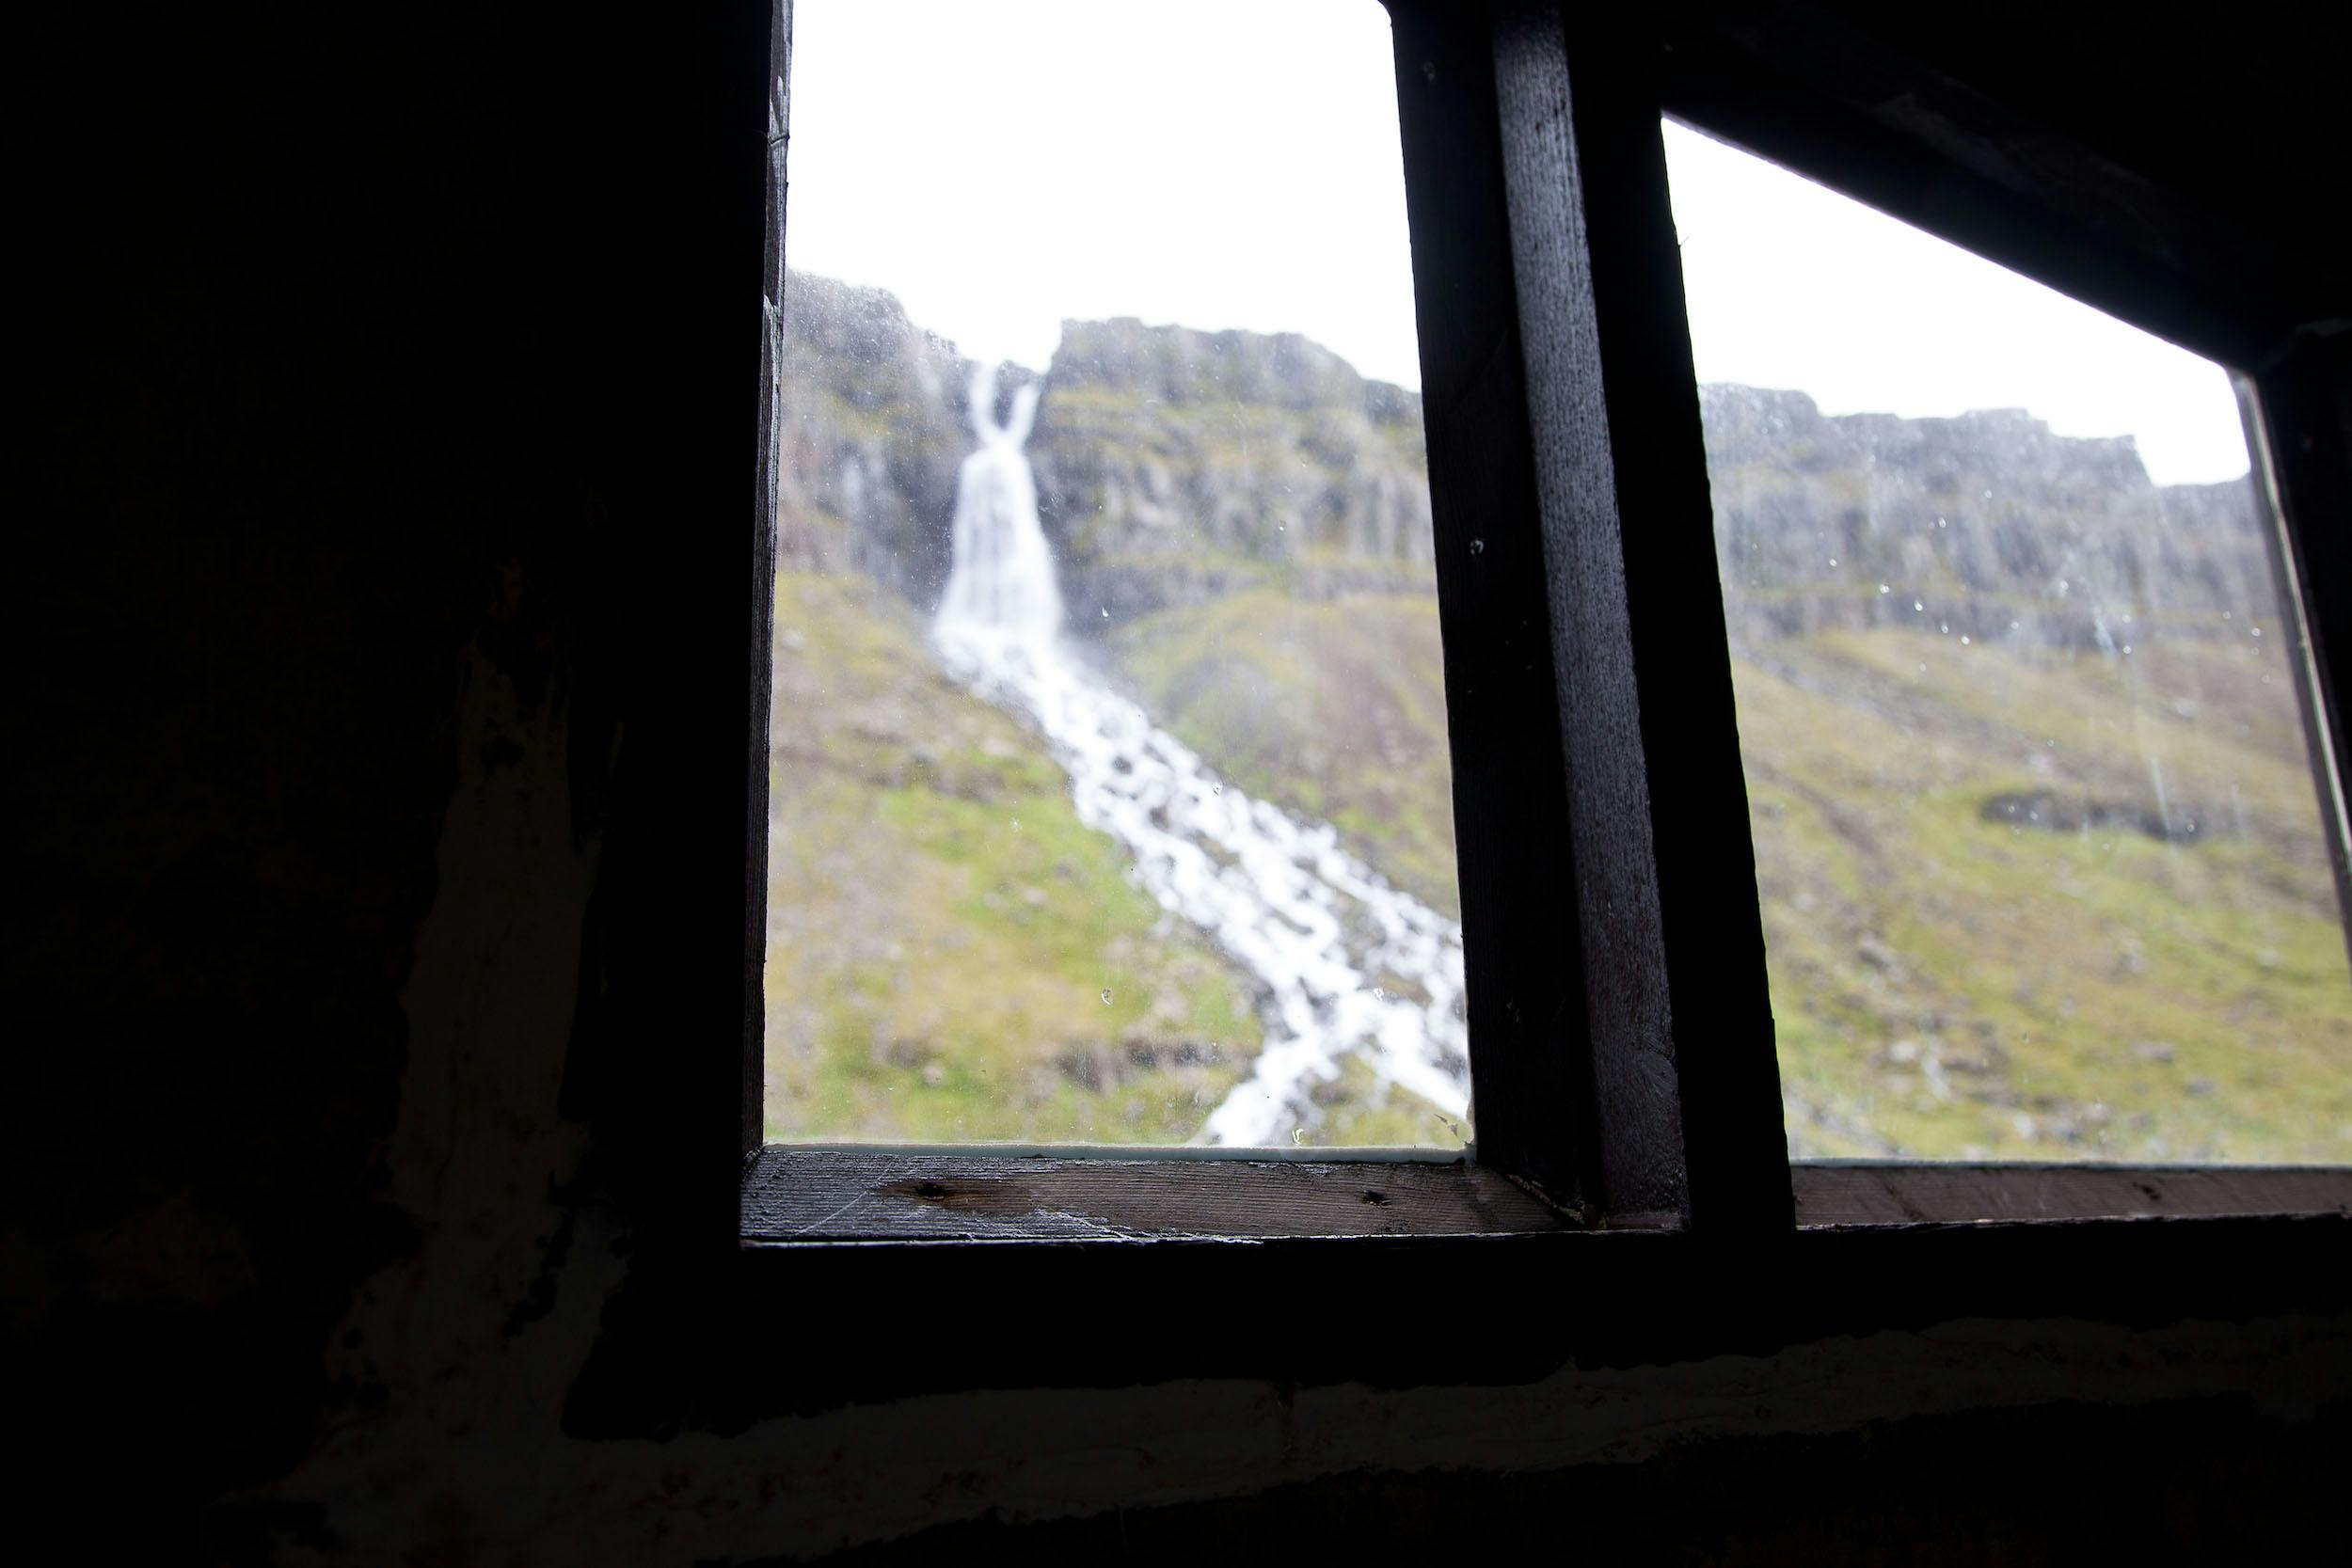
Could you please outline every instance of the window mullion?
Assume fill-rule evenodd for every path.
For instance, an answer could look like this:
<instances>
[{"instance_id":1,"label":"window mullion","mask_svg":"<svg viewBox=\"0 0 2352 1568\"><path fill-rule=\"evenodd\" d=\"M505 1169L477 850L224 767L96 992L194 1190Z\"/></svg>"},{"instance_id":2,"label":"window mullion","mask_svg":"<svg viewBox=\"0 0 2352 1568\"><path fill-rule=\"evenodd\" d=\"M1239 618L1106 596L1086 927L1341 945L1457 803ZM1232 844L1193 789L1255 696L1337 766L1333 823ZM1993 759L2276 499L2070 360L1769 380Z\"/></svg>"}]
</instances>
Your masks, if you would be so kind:
<instances>
[{"instance_id":1,"label":"window mullion","mask_svg":"<svg viewBox=\"0 0 2352 1568\"><path fill-rule=\"evenodd\" d=\"M1397 0L1392 15L1418 319L1427 457L1445 670L1477 1156L1481 1164L1535 1183L1564 1206L1580 1202L1590 1184L1590 1076L1581 1063L1584 991L1564 800L1566 791L1524 376L1518 341L1490 28L1481 8Z\"/></svg>"},{"instance_id":2,"label":"window mullion","mask_svg":"<svg viewBox=\"0 0 2352 1568\"><path fill-rule=\"evenodd\" d=\"M1761 932L1696 392L1665 173L1651 40L1610 17L1541 7L1509 10L1495 24L1494 68L1556 685L1582 965L1592 1112L1587 1201L1606 1216L1732 1234L1787 1228L1792 1214Z\"/></svg>"},{"instance_id":3,"label":"window mullion","mask_svg":"<svg viewBox=\"0 0 2352 1568\"><path fill-rule=\"evenodd\" d=\"M761 281L763 321L759 344L755 526L751 574L752 690L746 781L745 890L740 1098L738 1111L739 1153L748 1160L764 1147L764 964L766 956L773 615L783 452L779 402L785 348L784 304L786 267L784 252L792 0L774 0L769 22L764 137L764 236Z\"/></svg>"},{"instance_id":4,"label":"window mullion","mask_svg":"<svg viewBox=\"0 0 2352 1568\"><path fill-rule=\"evenodd\" d=\"M2348 945L2352 942L2352 840L2345 817L2344 782L2352 777L2352 535L2344 525L2352 515L2352 336L2298 336L2265 368L2239 384L2259 491L2269 513L2266 531L2286 622L2298 633L2293 664Z\"/></svg>"}]
</instances>

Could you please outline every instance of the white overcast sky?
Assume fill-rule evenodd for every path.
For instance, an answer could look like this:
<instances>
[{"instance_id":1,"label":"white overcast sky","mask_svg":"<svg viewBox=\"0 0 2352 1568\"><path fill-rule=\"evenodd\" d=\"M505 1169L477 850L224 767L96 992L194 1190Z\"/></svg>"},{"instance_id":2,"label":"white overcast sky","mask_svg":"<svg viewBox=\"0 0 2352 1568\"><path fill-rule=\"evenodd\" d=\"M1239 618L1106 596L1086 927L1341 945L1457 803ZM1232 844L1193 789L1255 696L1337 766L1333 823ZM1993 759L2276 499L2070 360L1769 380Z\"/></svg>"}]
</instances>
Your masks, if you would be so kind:
<instances>
[{"instance_id":1,"label":"white overcast sky","mask_svg":"<svg viewBox=\"0 0 2352 1568\"><path fill-rule=\"evenodd\" d=\"M1380 379L1420 384L1389 24L1377 0L797 0L787 245L791 267L891 290L914 318L976 356L1045 366L1064 320L1134 315L1154 323L1305 333ZM2165 483L2231 479L2248 467L2229 378L2216 366L1746 154L1670 124L1667 147L1699 379L1805 389L1831 414L1869 410L1919 416L2022 405L2069 436L2134 435L2153 477Z\"/></svg>"}]
</instances>

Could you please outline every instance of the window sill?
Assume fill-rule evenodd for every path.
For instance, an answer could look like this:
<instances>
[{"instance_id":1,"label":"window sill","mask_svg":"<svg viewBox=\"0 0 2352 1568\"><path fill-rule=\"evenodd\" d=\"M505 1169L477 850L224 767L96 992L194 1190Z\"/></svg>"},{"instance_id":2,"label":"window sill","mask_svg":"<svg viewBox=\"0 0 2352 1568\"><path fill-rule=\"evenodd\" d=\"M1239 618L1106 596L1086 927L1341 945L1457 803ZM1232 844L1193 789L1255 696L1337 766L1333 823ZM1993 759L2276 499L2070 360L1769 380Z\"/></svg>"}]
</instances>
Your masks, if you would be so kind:
<instances>
[{"instance_id":1,"label":"window sill","mask_svg":"<svg viewBox=\"0 0 2352 1568\"><path fill-rule=\"evenodd\" d=\"M1770 1236L1719 1240L1651 1229L1585 1230L1499 1175L1459 1162L1189 1159L769 1148L746 1163L737 1242L721 1254L701 1228L636 1237L628 1281L567 1407L565 1429L581 1437L665 1436L686 1429L729 1432L781 1415L974 1388L1109 1386L1180 1379L1258 1379L1292 1389L1322 1386L1524 1385L1575 1368L1644 1368L1977 1319L2140 1325L2352 1308L2350 1171L1798 1164L1798 1226ZM2137 1216L2082 1212L2122 1181L2136 1195ZM1989 1219L1980 1198L1994 1178L2012 1195Z\"/></svg>"},{"instance_id":2,"label":"window sill","mask_svg":"<svg viewBox=\"0 0 2352 1568\"><path fill-rule=\"evenodd\" d=\"M1822 1161L1792 1164L1791 1174L1799 1227L2056 1221L2151 1218L2208 1218L2323 1214L2352 1215L2352 1167L2171 1165Z\"/></svg>"},{"instance_id":3,"label":"window sill","mask_svg":"<svg viewBox=\"0 0 2352 1568\"><path fill-rule=\"evenodd\" d=\"M1574 1222L1513 1180L1460 1160L1424 1160L1384 1151L1313 1160L1187 1157L1175 1151L1099 1149L1082 1155L938 1149L829 1149L769 1147L755 1155L743 1181L741 1225L747 1244L799 1244L850 1242L1122 1242L1180 1239L1244 1242L1303 1237L1414 1237L1542 1233L1572 1227Z\"/></svg>"},{"instance_id":4,"label":"window sill","mask_svg":"<svg viewBox=\"0 0 2352 1568\"><path fill-rule=\"evenodd\" d=\"M1583 1227L1530 1187L1465 1161L1417 1158L1401 1151L1360 1151L1339 1157L1235 1159L1189 1156L1185 1151L1102 1149L1014 1154L992 1149L815 1148L769 1147L755 1156L742 1182L740 1234L746 1244L770 1245L886 1243L1221 1241L1538 1235ZM2352 1168L1820 1162L1790 1167L1799 1227L2352 1214Z\"/></svg>"}]
</instances>

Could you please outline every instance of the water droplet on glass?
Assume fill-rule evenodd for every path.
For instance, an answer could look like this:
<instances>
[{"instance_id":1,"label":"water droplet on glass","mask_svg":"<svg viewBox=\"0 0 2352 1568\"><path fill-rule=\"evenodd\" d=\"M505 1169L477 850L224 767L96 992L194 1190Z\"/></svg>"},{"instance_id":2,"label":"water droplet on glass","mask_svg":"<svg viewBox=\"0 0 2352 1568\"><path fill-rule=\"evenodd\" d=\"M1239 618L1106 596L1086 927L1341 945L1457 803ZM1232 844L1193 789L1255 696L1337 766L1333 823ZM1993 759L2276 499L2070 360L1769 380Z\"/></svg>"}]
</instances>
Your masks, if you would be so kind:
<instances>
[{"instance_id":1,"label":"water droplet on glass","mask_svg":"<svg viewBox=\"0 0 2352 1568\"><path fill-rule=\"evenodd\" d=\"M1293 1128L1292 1132L1292 1138L1295 1146L1303 1146L1304 1132L1304 1128Z\"/></svg>"},{"instance_id":2,"label":"water droplet on glass","mask_svg":"<svg viewBox=\"0 0 2352 1568\"><path fill-rule=\"evenodd\" d=\"M2256 626L2251 629L2251 636L2255 638L2259 638L2263 635L2262 628Z\"/></svg>"},{"instance_id":3,"label":"water droplet on glass","mask_svg":"<svg viewBox=\"0 0 2352 1568\"><path fill-rule=\"evenodd\" d=\"M1914 608L1915 612L1924 612L1924 608L1923 601L1915 600Z\"/></svg>"},{"instance_id":4,"label":"water droplet on glass","mask_svg":"<svg viewBox=\"0 0 2352 1568\"><path fill-rule=\"evenodd\" d=\"M1889 594L1891 590L1889 584L1883 583L1878 586L1878 591L1882 595Z\"/></svg>"},{"instance_id":5,"label":"water droplet on glass","mask_svg":"<svg viewBox=\"0 0 2352 1568\"><path fill-rule=\"evenodd\" d=\"M1104 1005L1108 1006L1113 1002L1113 991L1108 988L1104 988L1101 992L1101 1000Z\"/></svg>"},{"instance_id":6,"label":"water droplet on glass","mask_svg":"<svg viewBox=\"0 0 2352 1568\"><path fill-rule=\"evenodd\" d=\"M1469 545L1470 553L1474 556L1482 554L1485 547L1483 538L1473 538Z\"/></svg>"},{"instance_id":7,"label":"water droplet on glass","mask_svg":"<svg viewBox=\"0 0 2352 1568\"><path fill-rule=\"evenodd\" d=\"M1948 635L1949 631L1948 622L1939 623L1939 630L1940 634Z\"/></svg>"},{"instance_id":8,"label":"water droplet on glass","mask_svg":"<svg viewBox=\"0 0 2352 1568\"><path fill-rule=\"evenodd\" d=\"M1101 616L1105 619L1109 619L1109 611L1105 606L1101 610Z\"/></svg>"},{"instance_id":9,"label":"water droplet on glass","mask_svg":"<svg viewBox=\"0 0 2352 1568\"><path fill-rule=\"evenodd\" d=\"M1213 794L1218 796L1222 795L1224 787L1221 784L1213 785Z\"/></svg>"},{"instance_id":10,"label":"water droplet on glass","mask_svg":"<svg viewBox=\"0 0 2352 1568\"><path fill-rule=\"evenodd\" d=\"M1833 557L1828 559L1828 565L1833 568L1838 565L1837 558Z\"/></svg>"},{"instance_id":11,"label":"water droplet on glass","mask_svg":"<svg viewBox=\"0 0 2352 1568\"><path fill-rule=\"evenodd\" d=\"M1385 1002L1388 997L1384 988L1375 987L1372 994L1375 1000Z\"/></svg>"}]
</instances>

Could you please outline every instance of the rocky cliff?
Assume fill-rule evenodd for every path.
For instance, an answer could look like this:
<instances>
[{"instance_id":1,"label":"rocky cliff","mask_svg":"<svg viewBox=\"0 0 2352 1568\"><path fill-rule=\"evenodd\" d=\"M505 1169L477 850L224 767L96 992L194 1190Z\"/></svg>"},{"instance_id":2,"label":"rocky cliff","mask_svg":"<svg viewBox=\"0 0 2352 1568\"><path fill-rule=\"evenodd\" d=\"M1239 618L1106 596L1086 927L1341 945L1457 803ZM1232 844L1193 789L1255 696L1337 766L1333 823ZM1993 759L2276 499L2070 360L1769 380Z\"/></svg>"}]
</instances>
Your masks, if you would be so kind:
<instances>
[{"instance_id":1,"label":"rocky cliff","mask_svg":"<svg viewBox=\"0 0 2352 1568\"><path fill-rule=\"evenodd\" d=\"M2022 410L1982 411L1947 419L1904 419L1874 413L1827 418L1804 393L1713 385L1701 389L1718 551L1734 639L1913 623L1976 638L2008 636L2037 644L2099 647L2163 635L2223 635L2250 613L2269 617L2276 601L2249 482L2159 487L2151 482L2130 438L2065 438Z\"/></svg>"},{"instance_id":2,"label":"rocky cliff","mask_svg":"<svg viewBox=\"0 0 2352 1568\"><path fill-rule=\"evenodd\" d=\"M1041 516L1057 546L1072 604L1105 610L1114 621L1250 587L1279 586L1307 598L1359 588L1435 588L1419 397L1391 385L1364 379L1336 355L1299 336L1200 331L1122 321L1065 323L1029 451L1039 483Z\"/></svg>"},{"instance_id":3,"label":"rocky cliff","mask_svg":"<svg viewBox=\"0 0 2352 1568\"><path fill-rule=\"evenodd\" d=\"M2276 600L2249 482L2157 487L2129 440L2065 438L2022 410L1993 410L1943 419L1823 415L1804 393L1714 385L1702 389L1719 558L1735 640L1907 624L2086 649L2169 634L2229 635L2247 615L2269 616ZM1155 610L1264 589L1312 600L1358 591L1427 593L1434 583L1419 396L1360 375L1333 353L1299 336L1199 331L1126 320L1065 323L1028 451L1077 630L1093 634ZM890 294L799 274L789 282L785 383L784 558L787 564L866 575L927 609L944 582L957 468L967 450L968 359L913 323Z\"/></svg>"},{"instance_id":4,"label":"rocky cliff","mask_svg":"<svg viewBox=\"0 0 2352 1568\"><path fill-rule=\"evenodd\" d=\"M935 599L947 573L946 539L960 462L972 444L964 418L970 365L950 343L914 325L893 294L796 272L787 279L786 346L780 368L780 564L787 569L858 573L926 607Z\"/></svg>"},{"instance_id":5,"label":"rocky cliff","mask_svg":"<svg viewBox=\"0 0 2352 1568\"><path fill-rule=\"evenodd\" d=\"M1108 610L1114 620L1263 586L1314 598L1363 586L1427 592L1434 584L1419 401L1411 392L1360 376L1336 355L1299 336L1200 332L1127 321L1066 323L1028 450L1038 482L1041 516L1055 546L1073 611ZM890 294L795 273L787 285L784 384L783 559L787 565L870 576L927 609L945 581L957 467L971 444L965 419L971 364L947 342L915 326ZM1018 372L999 378L1004 396L1025 378Z\"/></svg>"}]
</instances>

